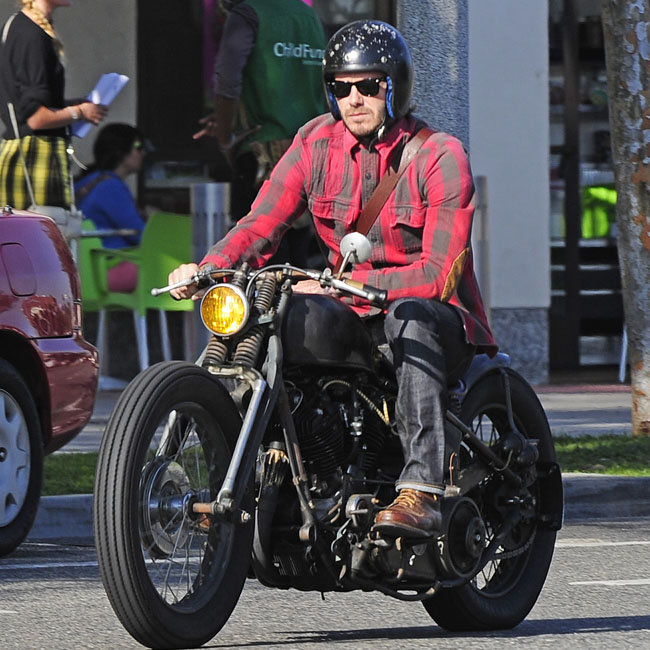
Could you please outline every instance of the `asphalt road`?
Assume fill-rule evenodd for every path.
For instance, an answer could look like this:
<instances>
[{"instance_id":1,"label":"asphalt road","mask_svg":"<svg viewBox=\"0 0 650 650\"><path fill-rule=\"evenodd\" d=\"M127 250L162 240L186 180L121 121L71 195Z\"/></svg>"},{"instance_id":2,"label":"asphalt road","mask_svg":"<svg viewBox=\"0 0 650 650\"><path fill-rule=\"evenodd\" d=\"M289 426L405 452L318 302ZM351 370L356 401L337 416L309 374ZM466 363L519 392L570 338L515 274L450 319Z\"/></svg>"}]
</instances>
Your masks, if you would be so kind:
<instances>
[{"instance_id":1,"label":"asphalt road","mask_svg":"<svg viewBox=\"0 0 650 650\"><path fill-rule=\"evenodd\" d=\"M560 532L551 571L541 597L527 620L514 630L492 633L450 634L435 625L418 603L403 603L375 593L326 594L324 602L319 594L271 590L249 580L230 621L206 649L278 648L284 650L320 650L333 647L352 650L441 649L483 650L491 647L534 648L645 649L650 648L650 519L571 522ZM93 547L26 543L8 558L0 559L0 647L4 650L132 649L141 647L123 629L112 612L100 582Z\"/></svg>"}]
</instances>

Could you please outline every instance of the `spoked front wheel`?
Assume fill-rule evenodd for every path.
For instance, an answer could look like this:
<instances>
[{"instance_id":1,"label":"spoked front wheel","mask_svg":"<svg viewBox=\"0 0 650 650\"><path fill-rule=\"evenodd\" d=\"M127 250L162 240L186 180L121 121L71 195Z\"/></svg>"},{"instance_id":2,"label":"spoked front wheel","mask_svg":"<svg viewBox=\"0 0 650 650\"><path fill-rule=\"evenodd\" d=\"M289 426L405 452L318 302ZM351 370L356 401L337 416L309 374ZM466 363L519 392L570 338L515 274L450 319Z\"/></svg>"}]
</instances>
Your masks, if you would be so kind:
<instances>
[{"instance_id":1,"label":"spoked front wheel","mask_svg":"<svg viewBox=\"0 0 650 650\"><path fill-rule=\"evenodd\" d=\"M518 373L508 370L507 377L496 373L485 376L474 385L463 402L461 418L483 442L499 453L503 440L511 431L506 400L505 381L509 382L514 426L526 439L535 441L539 457L529 481L520 491L513 490L496 471L492 473L467 495L474 501L480 514L486 547L503 529L509 531L501 539L495 554L479 573L463 586L443 589L422 604L441 627L453 631L508 629L519 624L532 609L544 584L551 562L557 529L562 518L562 486L553 443L546 415L534 391ZM506 504L519 501L522 505L522 515L511 528L506 520L511 507ZM472 462L474 453L464 446L461 450L461 467Z\"/></svg>"},{"instance_id":2,"label":"spoked front wheel","mask_svg":"<svg viewBox=\"0 0 650 650\"><path fill-rule=\"evenodd\" d=\"M200 646L215 635L227 621L241 594L249 563L253 529L250 523L193 512L193 503L215 500L227 471L241 423L237 409L221 384L203 368L184 362L162 362L144 371L125 389L110 418L100 448L94 498L95 543L102 580L113 609L128 632L143 645L158 648L183 648ZM253 491L249 488L243 508L250 513Z\"/></svg>"}]
</instances>

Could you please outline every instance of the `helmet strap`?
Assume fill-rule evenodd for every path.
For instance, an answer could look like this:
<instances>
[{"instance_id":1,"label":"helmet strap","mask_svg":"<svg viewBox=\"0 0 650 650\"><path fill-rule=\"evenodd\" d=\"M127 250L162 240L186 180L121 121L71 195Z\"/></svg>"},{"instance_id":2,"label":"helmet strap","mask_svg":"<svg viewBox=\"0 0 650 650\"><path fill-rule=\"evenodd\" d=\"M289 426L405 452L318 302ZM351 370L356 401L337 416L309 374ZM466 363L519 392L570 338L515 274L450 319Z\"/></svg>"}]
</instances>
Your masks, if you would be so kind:
<instances>
[{"instance_id":1,"label":"helmet strap","mask_svg":"<svg viewBox=\"0 0 650 650\"><path fill-rule=\"evenodd\" d=\"M387 130L391 128L396 121L385 114L384 119L377 129L371 134L363 138L358 138L359 142L363 143L369 150L377 143L383 139Z\"/></svg>"},{"instance_id":2,"label":"helmet strap","mask_svg":"<svg viewBox=\"0 0 650 650\"><path fill-rule=\"evenodd\" d=\"M386 105L386 111L389 118L395 119L393 108L393 86L392 81L390 76L387 76L386 79L387 84L386 99L385 101Z\"/></svg>"},{"instance_id":3,"label":"helmet strap","mask_svg":"<svg viewBox=\"0 0 650 650\"><path fill-rule=\"evenodd\" d=\"M338 103L335 97L332 92L328 89L328 96L332 111L331 111L335 119L339 120L341 119L341 115L338 107Z\"/></svg>"}]
</instances>

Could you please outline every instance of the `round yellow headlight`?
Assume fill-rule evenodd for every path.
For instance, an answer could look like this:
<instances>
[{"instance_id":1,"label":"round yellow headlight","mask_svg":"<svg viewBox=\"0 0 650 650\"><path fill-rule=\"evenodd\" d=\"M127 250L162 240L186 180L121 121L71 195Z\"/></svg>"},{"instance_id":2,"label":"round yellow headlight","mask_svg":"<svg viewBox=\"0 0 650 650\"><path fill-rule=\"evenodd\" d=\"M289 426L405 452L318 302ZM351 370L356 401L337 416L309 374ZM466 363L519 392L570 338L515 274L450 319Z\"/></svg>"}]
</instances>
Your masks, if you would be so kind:
<instances>
[{"instance_id":1,"label":"round yellow headlight","mask_svg":"<svg viewBox=\"0 0 650 650\"><path fill-rule=\"evenodd\" d=\"M202 320L207 329L219 336L229 336L239 332L246 322L249 310L248 302L243 291L237 287L229 284L219 284L210 288L202 298L200 310Z\"/></svg>"}]
</instances>

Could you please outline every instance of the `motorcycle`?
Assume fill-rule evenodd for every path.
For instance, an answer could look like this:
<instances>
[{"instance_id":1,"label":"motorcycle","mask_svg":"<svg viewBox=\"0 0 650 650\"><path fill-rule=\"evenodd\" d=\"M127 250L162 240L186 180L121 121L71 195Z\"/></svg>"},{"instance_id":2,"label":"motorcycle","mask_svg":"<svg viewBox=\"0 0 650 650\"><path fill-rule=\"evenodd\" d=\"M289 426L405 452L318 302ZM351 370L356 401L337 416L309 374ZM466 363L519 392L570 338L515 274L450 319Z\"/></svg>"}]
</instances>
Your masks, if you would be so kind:
<instances>
[{"instance_id":1,"label":"motorcycle","mask_svg":"<svg viewBox=\"0 0 650 650\"><path fill-rule=\"evenodd\" d=\"M392 501L404 457L394 423L396 383L393 367L385 354L374 346L362 321L350 307L332 296L293 293L296 281L311 278L343 295L359 296L375 305L384 305L386 293L332 274L276 264L256 271L245 264L239 269L203 269L187 282L152 291L159 293L192 282L207 288L200 305L201 316L212 337L196 363L176 361L158 363L139 374L123 392L107 424L99 454L94 496L95 543L102 581L114 611L126 630L143 645L158 648L198 647L216 635L228 620L249 577L269 587L310 591L377 591L404 601L419 601L436 623L451 632L513 628L529 614L545 582L563 515L562 480L547 419L535 392L500 353L493 360L478 354L462 381L448 389L445 438L447 466L442 529L428 539L389 538L372 531L375 515ZM345 264L367 260L370 245L364 236L352 232L340 244Z\"/></svg>"}]
</instances>

